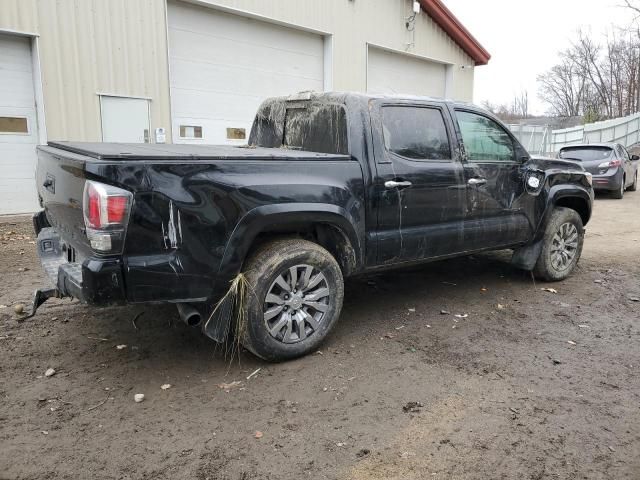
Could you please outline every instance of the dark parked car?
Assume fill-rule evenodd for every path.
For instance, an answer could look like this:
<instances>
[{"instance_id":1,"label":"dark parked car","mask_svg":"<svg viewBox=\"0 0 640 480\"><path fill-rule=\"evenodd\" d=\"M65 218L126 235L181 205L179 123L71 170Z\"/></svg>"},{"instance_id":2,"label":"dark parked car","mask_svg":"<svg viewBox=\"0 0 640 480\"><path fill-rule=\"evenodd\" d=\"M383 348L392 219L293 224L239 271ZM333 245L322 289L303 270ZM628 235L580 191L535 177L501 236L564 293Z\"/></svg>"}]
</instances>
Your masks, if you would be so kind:
<instances>
[{"instance_id":1,"label":"dark parked car","mask_svg":"<svg viewBox=\"0 0 640 480\"><path fill-rule=\"evenodd\" d=\"M595 190L611 192L614 198L622 199L626 190L636 191L638 182L638 162L640 158L636 155L630 155L623 145L615 143L606 143L602 144L587 144L567 146L559 150L559 158L580 162L586 170L593 175L593 186Z\"/></svg>"},{"instance_id":2,"label":"dark parked car","mask_svg":"<svg viewBox=\"0 0 640 480\"><path fill-rule=\"evenodd\" d=\"M514 249L513 264L547 280L562 280L572 272L581 255L585 225L591 217L593 194L590 175L577 162L531 158L506 127L491 114L472 105L425 98L326 93L270 99L261 106L254 121L248 147L189 145L158 145L55 143L40 147L36 181L43 211L34 217L38 251L54 287L37 292L35 307L50 296L71 296L94 305L159 302L176 304L185 323L201 326L209 337L222 342L232 330L246 348L266 360L284 360L314 351L336 322L343 304L343 277L385 268L472 254L484 250ZM224 296L235 278L235 288L247 281L243 305Z\"/></svg>"}]
</instances>

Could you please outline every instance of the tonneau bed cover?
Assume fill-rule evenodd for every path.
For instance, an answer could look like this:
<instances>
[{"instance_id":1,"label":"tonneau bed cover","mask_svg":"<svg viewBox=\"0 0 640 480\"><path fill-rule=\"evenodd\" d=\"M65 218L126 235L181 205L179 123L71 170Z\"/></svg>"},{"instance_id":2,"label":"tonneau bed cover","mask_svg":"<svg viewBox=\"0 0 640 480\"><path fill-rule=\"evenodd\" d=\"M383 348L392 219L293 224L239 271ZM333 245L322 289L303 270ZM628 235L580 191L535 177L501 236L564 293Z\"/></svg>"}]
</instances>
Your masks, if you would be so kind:
<instances>
[{"instance_id":1,"label":"tonneau bed cover","mask_svg":"<svg viewBox=\"0 0 640 480\"><path fill-rule=\"evenodd\" d=\"M82 142L49 142L47 146L98 160L231 160L235 159L254 160L269 160L273 159L284 160L350 160L349 155L328 154L280 148L270 148L224 145L159 144L100 143Z\"/></svg>"}]
</instances>

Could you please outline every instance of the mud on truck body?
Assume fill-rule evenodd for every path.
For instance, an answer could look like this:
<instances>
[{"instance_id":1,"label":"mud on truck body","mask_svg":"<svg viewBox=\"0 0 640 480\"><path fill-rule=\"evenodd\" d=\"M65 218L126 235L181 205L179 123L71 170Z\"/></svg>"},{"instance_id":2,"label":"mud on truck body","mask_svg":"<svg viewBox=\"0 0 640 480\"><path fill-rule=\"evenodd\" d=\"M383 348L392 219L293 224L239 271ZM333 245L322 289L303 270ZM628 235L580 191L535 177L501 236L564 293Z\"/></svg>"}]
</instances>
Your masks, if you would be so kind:
<instances>
[{"instance_id":1,"label":"mud on truck body","mask_svg":"<svg viewBox=\"0 0 640 480\"><path fill-rule=\"evenodd\" d=\"M35 293L34 310L49 297L73 297L92 305L175 303L185 323L200 325L206 335L220 343L233 333L248 350L265 360L288 360L315 350L339 318L344 293L343 278L360 273L500 249L513 249L513 264L549 281L566 279L578 262L593 203L591 176L576 162L531 157L498 118L472 105L420 97L327 93L268 99L256 114L248 146L165 145L53 142L38 148L37 186L42 211L34 216L38 252L52 285ZM242 272L246 290L243 305L219 303ZM242 323L232 322L242 308Z\"/></svg>"}]
</instances>

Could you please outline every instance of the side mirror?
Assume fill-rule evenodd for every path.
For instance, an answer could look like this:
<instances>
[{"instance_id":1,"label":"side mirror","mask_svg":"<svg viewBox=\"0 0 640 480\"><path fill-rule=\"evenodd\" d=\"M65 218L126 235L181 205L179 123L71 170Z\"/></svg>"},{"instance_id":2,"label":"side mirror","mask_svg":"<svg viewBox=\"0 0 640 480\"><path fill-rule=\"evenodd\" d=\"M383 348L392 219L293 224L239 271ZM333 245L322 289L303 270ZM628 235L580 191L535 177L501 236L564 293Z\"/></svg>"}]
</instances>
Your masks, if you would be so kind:
<instances>
[{"instance_id":1,"label":"side mirror","mask_svg":"<svg viewBox=\"0 0 640 480\"><path fill-rule=\"evenodd\" d=\"M640 156L633 154L635 155L631 155L631 157L630 157L632 161L635 161L640 160Z\"/></svg>"}]
</instances>

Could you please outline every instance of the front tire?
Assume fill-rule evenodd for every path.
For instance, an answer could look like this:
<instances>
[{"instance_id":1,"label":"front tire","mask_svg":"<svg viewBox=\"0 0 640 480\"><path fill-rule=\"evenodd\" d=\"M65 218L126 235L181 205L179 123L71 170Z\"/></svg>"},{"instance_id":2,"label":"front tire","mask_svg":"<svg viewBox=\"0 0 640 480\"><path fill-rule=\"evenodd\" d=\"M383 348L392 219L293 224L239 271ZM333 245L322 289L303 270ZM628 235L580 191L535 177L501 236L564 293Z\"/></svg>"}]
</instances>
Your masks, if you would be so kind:
<instances>
[{"instance_id":1,"label":"front tire","mask_svg":"<svg viewBox=\"0 0 640 480\"><path fill-rule=\"evenodd\" d=\"M540 279L547 281L561 281L571 275L580 258L584 241L584 229L581 217L576 211L568 208L558 207L552 213L544 234L542 251L534 268L534 275Z\"/></svg>"},{"instance_id":2,"label":"front tire","mask_svg":"<svg viewBox=\"0 0 640 480\"><path fill-rule=\"evenodd\" d=\"M316 350L338 320L342 306L344 294L344 283L339 265L329 252L315 243L299 239L287 239L270 242L255 252L247 262L244 273L251 287L246 300L246 320L238 333L241 344L257 356L268 361L284 361L302 356Z\"/></svg>"}]
</instances>

